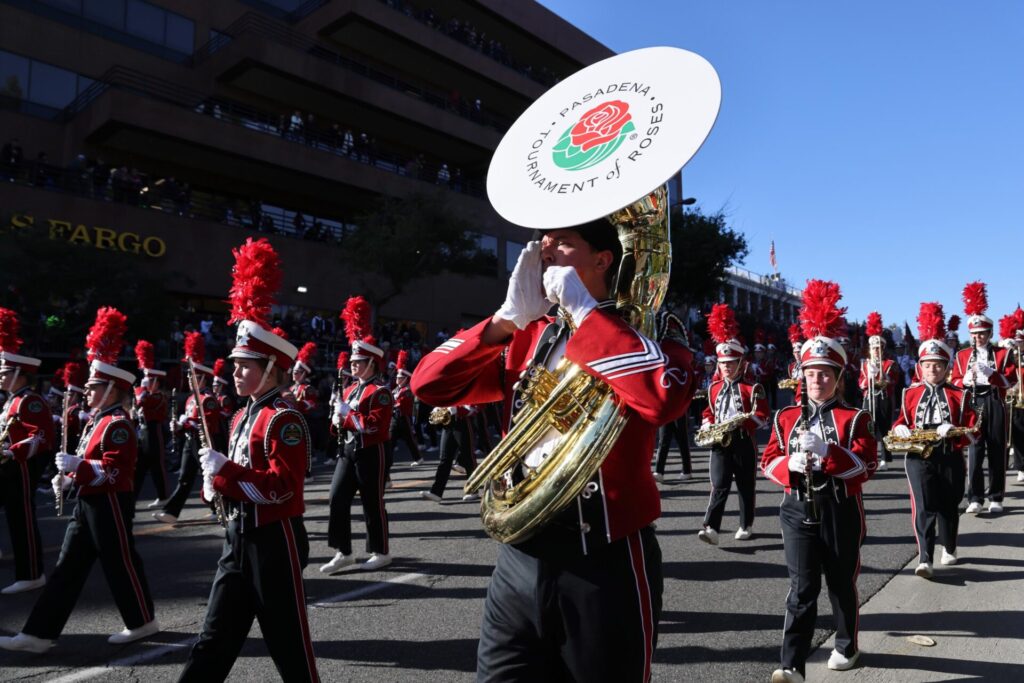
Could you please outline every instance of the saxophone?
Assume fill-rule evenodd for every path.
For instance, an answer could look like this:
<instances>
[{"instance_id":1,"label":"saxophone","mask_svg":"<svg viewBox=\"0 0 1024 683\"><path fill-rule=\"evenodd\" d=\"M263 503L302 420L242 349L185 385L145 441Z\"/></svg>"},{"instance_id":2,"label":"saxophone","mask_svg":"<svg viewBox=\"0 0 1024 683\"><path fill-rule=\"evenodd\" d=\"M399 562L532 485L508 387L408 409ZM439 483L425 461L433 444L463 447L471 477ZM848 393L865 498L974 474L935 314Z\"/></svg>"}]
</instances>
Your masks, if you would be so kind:
<instances>
[{"instance_id":1,"label":"saxophone","mask_svg":"<svg viewBox=\"0 0 1024 683\"><path fill-rule=\"evenodd\" d=\"M710 447L728 447L732 440L733 432L756 413L756 403L762 393L760 385L756 385L751 396L751 410L745 413L741 413L723 422L711 424L701 428L695 436L696 445L703 448Z\"/></svg>"},{"instance_id":2,"label":"saxophone","mask_svg":"<svg viewBox=\"0 0 1024 683\"><path fill-rule=\"evenodd\" d=\"M969 428L961 427L954 427L948 431L944 437L939 435L935 429L913 429L909 437L900 437L891 432L882 439L886 448L893 452L917 455L925 459L929 458L934 448L947 439L954 439L978 433L982 422L982 412L979 411L978 418L974 426Z\"/></svg>"},{"instance_id":3,"label":"saxophone","mask_svg":"<svg viewBox=\"0 0 1024 683\"><path fill-rule=\"evenodd\" d=\"M453 418L451 413L448 408L442 407L436 407L432 409L428 419L429 424L436 426L445 427L449 426L451 423Z\"/></svg>"}]
</instances>

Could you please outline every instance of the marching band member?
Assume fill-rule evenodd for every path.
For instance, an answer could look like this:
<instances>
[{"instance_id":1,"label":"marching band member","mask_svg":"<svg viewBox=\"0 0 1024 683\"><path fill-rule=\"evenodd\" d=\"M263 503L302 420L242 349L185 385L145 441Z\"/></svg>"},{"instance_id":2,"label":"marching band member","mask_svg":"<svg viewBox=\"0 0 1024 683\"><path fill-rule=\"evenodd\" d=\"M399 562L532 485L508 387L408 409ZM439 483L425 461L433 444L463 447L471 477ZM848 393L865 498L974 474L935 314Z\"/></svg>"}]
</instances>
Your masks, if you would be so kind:
<instances>
[{"instance_id":1,"label":"marching band member","mask_svg":"<svg viewBox=\"0 0 1024 683\"><path fill-rule=\"evenodd\" d=\"M803 343L803 337L799 324L793 323L788 329L788 336L791 346L793 358L786 367L786 375L787 383L794 386L788 391L791 391L792 399L792 405L799 405L801 400L800 391L801 386L802 370L800 360L800 356Z\"/></svg>"},{"instance_id":2,"label":"marching band member","mask_svg":"<svg viewBox=\"0 0 1024 683\"><path fill-rule=\"evenodd\" d=\"M845 405L837 395L838 380L847 363L845 351L835 338L841 330L838 284L810 279L804 291L800 318L807 341L802 345L800 361L805 385L804 403L779 410L774 418L770 439L760 463L765 476L786 489L779 513L791 586L787 599L780 667L772 673L772 683L804 681L805 664L814 634L822 570L835 616L835 646L828 661L828 669L845 670L853 667L860 654L858 647L858 600L856 584L860 566L860 549L865 533L861 487L874 473L878 452L869 413Z\"/></svg>"},{"instance_id":3,"label":"marching band member","mask_svg":"<svg viewBox=\"0 0 1024 683\"><path fill-rule=\"evenodd\" d=\"M135 349L138 367L144 373L140 385L135 391L135 407L136 417L139 427L139 456L136 468L134 488L136 500L141 493L146 474L151 472L156 492L157 498L147 506L154 509L165 504L168 497L167 474L165 460L165 440L163 430L169 414L168 401L160 386L161 378L166 376L165 372L155 368L155 353L153 345L145 340L138 340Z\"/></svg>"},{"instance_id":4,"label":"marching band member","mask_svg":"<svg viewBox=\"0 0 1024 683\"><path fill-rule=\"evenodd\" d=\"M678 446L682 462L682 467L678 480L683 481L692 479L692 464L689 443L689 414L684 412L681 416L659 427L654 478L660 483L664 478L668 454L673 438ZM679 350L679 354L690 354L692 367L692 354L689 349L686 328L678 317L664 307L657 313L655 341L663 344L667 339L683 348Z\"/></svg>"},{"instance_id":5,"label":"marching band member","mask_svg":"<svg viewBox=\"0 0 1024 683\"><path fill-rule=\"evenodd\" d=\"M755 431L766 424L769 417L768 405L763 386L742 380L739 372L747 350L737 338L739 327L732 309L726 304L715 304L708 316L708 331L717 343L716 350L720 378L710 386L708 395L709 403L702 416L702 429L731 420L742 414L753 413L728 433L728 443L720 443L712 446L709 464L711 487L709 501L698 538L712 545L717 545L724 510L734 479L739 497L740 522L734 538L738 541L751 539L755 513L755 499L757 456L757 448L754 438Z\"/></svg>"},{"instance_id":6,"label":"marching band member","mask_svg":"<svg viewBox=\"0 0 1024 683\"><path fill-rule=\"evenodd\" d=\"M1013 313L1000 320L1001 335L1015 369L1014 384L1007 398L1010 424L1009 433L1010 437L1009 446L1014 459L1014 466L1017 470L1016 481L1019 483L1024 482L1024 411L1021 407L1021 393L1024 389L1022 381L1022 346L1024 346L1024 311L1018 306Z\"/></svg>"},{"instance_id":7,"label":"marching band member","mask_svg":"<svg viewBox=\"0 0 1024 683\"><path fill-rule=\"evenodd\" d=\"M223 358L217 358L212 367L213 382L211 389L219 405L221 418L223 424L229 425L237 409L238 409L236 400L230 391L229 382L225 377L226 364Z\"/></svg>"},{"instance_id":8,"label":"marching band member","mask_svg":"<svg viewBox=\"0 0 1024 683\"><path fill-rule=\"evenodd\" d=\"M89 413L85 400L85 386L88 376L88 368L81 360L72 360L67 362L59 372L64 382L65 390L70 392L67 414L57 422L63 425L67 433L67 443L77 443L81 436L82 430L89 417Z\"/></svg>"},{"instance_id":9,"label":"marching band member","mask_svg":"<svg viewBox=\"0 0 1024 683\"><path fill-rule=\"evenodd\" d=\"M909 486L914 527L919 553L919 564L915 570L916 576L932 578L937 525L939 541L943 547L940 564L951 565L956 563L959 503L963 496L965 477L963 447L974 440L970 434L954 438L948 436L951 429L958 427L972 427L978 418L961 389L946 382L946 377L953 350L944 342L945 334L942 307L936 303L922 303L917 320L920 340L917 363L923 381L914 384L905 392L900 413L892 428L893 434L899 438L910 438L912 430L935 430L943 440L931 450L930 457L908 452L905 457L905 469Z\"/></svg>"},{"instance_id":10,"label":"marching band member","mask_svg":"<svg viewBox=\"0 0 1024 683\"><path fill-rule=\"evenodd\" d=\"M881 444L882 458L878 463L877 471L888 469L888 463L892 461L892 455L881 441L892 421L894 392L897 380L896 365L894 361L885 358L886 339L882 336L883 328L881 314L873 311L867 316L866 331L869 336L869 357L860 361L858 385L864 395L863 408L871 414L875 430L875 439Z\"/></svg>"},{"instance_id":11,"label":"marching band member","mask_svg":"<svg viewBox=\"0 0 1024 683\"><path fill-rule=\"evenodd\" d=\"M316 390L308 381L311 374L318 348L315 342L307 342L299 350L292 371L293 384L288 389L302 415L307 415L315 409L319 400Z\"/></svg>"},{"instance_id":12,"label":"marching band member","mask_svg":"<svg viewBox=\"0 0 1024 683\"><path fill-rule=\"evenodd\" d=\"M235 258L229 324L238 324L235 345L229 357L235 361L233 377L237 393L247 404L234 415L227 452L204 448L200 451L204 499L222 502L226 535L211 590L202 632L192 649L178 681L225 681L245 642L254 620L258 620L269 653L283 681L319 681L308 622L302 572L308 562L309 544L304 522L304 476L310 456L310 437L304 419L293 402L282 396L297 349L267 325L274 296L281 282L280 260L268 240L250 240L232 252Z\"/></svg>"},{"instance_id":13,"label":"marching band member","mask_svg":"<svg viewBox=\"0 0 1024 683\"><path fill-rule=\"evenodd\" d=\"M649 466L656 426L684 415L693 392L691 360L676 343L659 346L636 331L617 315L609 293L622 251L613 226L603 219L572 228L551 229L525 247L510 278L506 301L491 317L445 342L422 359L413 374L412 389L423 402L443 406L504 401L504 421L507 426L520 403L513 385L530 363L541 363L552 369L563 356L611 387L628 409L628 421L587 491L527 541L501 545L486 601L478 651L477 681L546 680L554 667L573 680L648 680L660 613L662 587L661 554L651 523L660 515L660 496ZM546 441L524 456L527 465L539 464L555 441ZM552 303L558 303L567 317L548 317Z\"/></svg>"},{"instance_id":14,"label":"marching band member","mask_svg":"<svg viewBox=\"0 0 1024 683\"><path fill-rule=\"evenodd\" d=\"M155 634L160 630L141 559L135 549L132 528L135 500L133 488L137 446L135 428L125 408L132 395L133 375L116 367L126 329L126 317L114 308L100 308L86 341L91 361L89 378L86 384L86 400L94 413L86 425L75 454L58 453L55 460L59 472L52 481L55 494L59 495L73 484L78 488L78 500L67 529L56 567L20 633L12 637L0 639L0 648L40 653L51 649L60 635L86 583L93 565L98 559L126 628L108 638L110 644L125 644Z\"/></svg>"},{"instance_id":15,"label":"marching band member","mask_svg":"<svg viewBox=\"0 0 1024 683\"><path fill-rule=\"evenodd\" d=\"M176 524L200 470L199 462L200 432L204 420L209 430L214 448L222 452L226 450L225 432L222 426L221 405L206 385L213 376L213 369L203 364L205 357L205 342L201 332L188 332L185 336L184 347L185 353L184 362L190 362L195 369L195 377L201 395L201 405L197 405L193 394L190 390L184 406L184 412L172 427L184 432L185 442L182 453L178 484L170 497L159 512L152 514L156 520L169 524ZM212 510L209 517L215 517Z\"/></svg>"},{"instance_id":16,"label":"marching band member","mask_svg":"<svg viewBox=\"0 0 1024 683\"><path fill-rule=\"evenodd\" d=\"M966 391L966 400L982 417L979 438L968 448L968 513L979 513L985 497L989 500L988 513L993 514L1001 512L1005 486L1005 473L1007 449L1007 433L1004 401L1006 391L1012 383L1016 371L1006 350L992 346L993 321L984 314L988 307L986 286L980 282L972 282L964 287L963 296L972 346L957 352L950 382ZM989 486L986 490L984 463L988 461Z\"/></svg>"},{"instance_id":17,"label":"marching band member","mask_svg":"<svg viewBox=\"0 0 1024 683\"><path fill-rule=\"evenodd\" d=\"M393 409L391 393L378 375L383 367L384 353L370 334L371 330L369 305L362 296L349 298L342 314L351 346L350 367L356 381L345 390L342 401L336 402L332 428L344 434L343 450L339 456L330 489L330 515L328 529L328 545L337 551L333 559L319 568L322 573L333 574L355 562L351 539L351 507L355 493L359 492L367 528L366 550L371 557L359 567L365 570L381 569L391 563L388 520L384 500L386 474L386 448Z\"/></svg>"},{"instance_id":18,"label":"marching band member","mask_svg":"<svg viewBox=\"0 0 1024 683\"><path fill-rule=\"evenodd\" d=\"M419 466L422 462L422 457L412 424L412 419L414 408L414 397L409 387L409 381L412 375L408 368L408 352L401 350L397 353L395 386L392 392L394 409L389 442L392 450L399 439L405 443L411 458L410 466Z\"/></svg>"},{"instance_id":19,"label":"marching band member","mask_svg":"<svg viewBox=\"0 0 1024 683\"><path fill-rule=\"evenodd\" d=\"M0 387L7 395L0 417L0 434L6 435L0 443L0 501L5 509L15 561L15 581L0 592L7 595L38 589L46 583L43 566L42 548L35 503L36 486L56 445L53 417L48 404L32 385L41 363L40 359L18 354L23 341L18 337L20 324L16 312L0 307Z\"/></svg>"},{"instance_id":20,"label":"marching band member","mask_svg":"<svg viewBox=\"0 0 1024 683\"><path fill-rule=\"evenodd\" d=\"M472 476L477 464L475 455L476 447L475 435L471 421L477 410L474 405L459 405L445 408L435 408L432 412L432 418L436 415L442 416L442 421L434 425L441 430L439 461L431 489L419 492L422 499L441 503L452 469L460 468L467 477ZM478 500L479 496L475 492L462 495L464 501Z\"/></svg>"}]
</instances>

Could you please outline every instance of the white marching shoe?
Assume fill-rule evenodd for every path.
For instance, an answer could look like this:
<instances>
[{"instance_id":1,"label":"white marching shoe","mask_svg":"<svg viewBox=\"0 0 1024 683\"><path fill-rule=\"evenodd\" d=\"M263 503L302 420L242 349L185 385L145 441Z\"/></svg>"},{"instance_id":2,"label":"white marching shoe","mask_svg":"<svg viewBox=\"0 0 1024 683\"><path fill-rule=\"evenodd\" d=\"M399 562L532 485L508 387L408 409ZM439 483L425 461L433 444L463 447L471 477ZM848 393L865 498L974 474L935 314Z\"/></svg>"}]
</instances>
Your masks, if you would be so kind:
<instances>
[{"instance_id":1,"label":"white marching shoe","mask_svg":"<svg viewBox=\"0 0 1024 683\"><path fill-rule=\"evenodd\" d=\"M333 559L319 568L320 573L329 574L329 575L335 573L348 566L354 564L355 560L354 555L346 555L338 551Z\"/></svg>"},{"instance_id":2,"label":"white marching shoe","mask_svg":"<svg viewBox=\"0 0 1024 683\"><path fill-rule=\"evenodd\" d=\"M686 481L692 479L693 475L691 473L681 472L677 479L680 481Z\"/></svg>"},{"instance_id":3,"label":"white marching shoe","mask_svg":"<svg viewBox=\"0 0 1024 683\"><path fill-rule=\"evenodd\" d=\"M745 540L749 540L752 536L752 531L746 528L740 527L736 532L734 538L741 541Z\"/></svg>"},{"instance_id":4,"label":"white marching shoe","mask_svg":"<svg viewBox=\"0 0 1024 683\"><path fill-rule=\"evenodd\" d=\"M159 508L166 504L168 499L160 499L158 498L147 505L147 509L152 509Z\"/></svg>"},{"instance_id":5,"label":"white marching shoe","mask_svg":"<svg viewBox=\"0 0 1024 683\"><path fill-rule=\"evenodd\" d=\"M36 637L20 632L12 637L0 637L0 648L12 651L20 651L40 654L45 652L54 647L56 641Z\"/></svg>"},{"instance_id":6,"label":"white marching shoe","mask_svg":"<svg viewBox=\"0 0 1024 683\"><path fill-rule=\"evenodd\" d=\"M390 554L372 553L369 559L358 567L363 570L373 570L380 569L389 565L392 561Z\"/></svg>"},{"instance_id":7,"label":"white marching shoe","mask_svg":"<svg viewBox=\"0 0 1024 683\"><path fill-rule=\"evenodd\" d=\"M655 481L661 484L664 480L664 475L660 473L654 472L652 475Z\"/></svg>"},{"instance_id":8,"label":"white marching shoe","mask_svg":"<svg viewBox=\"0 0 1024 683\"><path fill-rule=\"evenodd\" d=\"M718 546L718 532L709 527L705 527L698 532L698 538L703 541L711 545Z\"/></svg>"},{"instance_id":9,"label":"white marching shoe","mask_svg":"<svg viewBox=\"0 0 1024 683\"><path fill-rule=\"evenodd\" d=\"M125 628L121 632L111 635L108 639L108 644L127 644L155 634L161 631L159 624L155 618L153 620L141 626L134 629Z\"/></svg>"},{"instance_id":10,"label":"white marching shoe","mask_svg":"<svg viewBox=\"0 0 1024 683\"><path fill-rule=\"evenodd\" d=\"M931 564L922 562L917 566L915 570L915 574L921 578L930 579L933 577L933 570Z\"/></svg>"},{"instance_id":11,"label":"white marching shoe","mask_svg":"<svg viewBox=\"0 0 1024 683\"><path fill-rule=\"evenodd\" d=\"M980 512L982 508L981 504L977 501L969 503L965 511L970 514L976 514Z\"/></svg>"},{"instance_id":12,"label":"white marching shoe","mask_svg":"<svg viewBox=\"0 0 1024 683\"><path fill-rule=\"evenodd\" d=\"M804 683L805 679L799 672L794 669L788 668L781 668L775 670L772 674L771 683Z\"/></svg>"},{"instance_id":13,"label":"white marching shoe","mask_svg":"<svg viewBox=\"0 0 1024 683\"><path fill-rule=\"evenodd\" d=\"M841 654L837 650L833 649L826 666L831 670L842 671L850 669L854 666L859 658L860 652L855 653L850 657Z\"/></svg>"},{"instance_id":14,"label":"white marching shoe","mask_svg":"<svg viewBox=\"0 0 1024 683\"><path fill-rule=\"evenodd\" d=\"M420 497L425 500L429 500L438 503L442 503L442 498L430 491L420 491Z\"/></svg>"},{"instance_id":15,"label":"white marching shoe","mask_svg":"<svg viewBox=\"0 0 1024 683\"><path fill-rule=\"evenodd\" d=\"M46 577L43 575L34 580L19 580L0 590L0 594L9 595L30 591L43 587L46 583Z\"/></svg>"},{"instance_id":16,"label":"white marching shoe","mask_svg":"<svg viewBox=\"0 0 1024 683\"><path fill-rule=\"evenodd\" d=\"M888 464L887 462L883 460L879 460L877 464L876 471L884 471L888 469Z\"/></svg>"},{"instance_id":17,"label":"white marching shoe","mask_svg":"<svg viewBox=\"0 0 1024 683\"><path fill-rule=\"evenodd\" d=\"M1001 503L997 501L990 501L988 506L987 513L992 514L1000 513L1003 511L1003 507Z\"/></svg>"},{"instance_id":18,"label":"white marching shoe","mask_svg":"<svg viewBox=\"0 0 1024 683\"><path fill-rule=\"evenodd\" d=\"M942 552L940 561L942 565L954 565L959 561L955 554L950 553L944 548Z\"/></svg>"},{"instance_id":19,"label":"white marching shoe","mask_svg":"<svg viewBox=\"0 0 1024 683\"><path fill-rule=\"evenodd\" d=\"M153 518L163 523L173 525L177 523L178 519L176 516L166 512L160 511L162 512L153 513Z\"/></svg>"}]
</instances>

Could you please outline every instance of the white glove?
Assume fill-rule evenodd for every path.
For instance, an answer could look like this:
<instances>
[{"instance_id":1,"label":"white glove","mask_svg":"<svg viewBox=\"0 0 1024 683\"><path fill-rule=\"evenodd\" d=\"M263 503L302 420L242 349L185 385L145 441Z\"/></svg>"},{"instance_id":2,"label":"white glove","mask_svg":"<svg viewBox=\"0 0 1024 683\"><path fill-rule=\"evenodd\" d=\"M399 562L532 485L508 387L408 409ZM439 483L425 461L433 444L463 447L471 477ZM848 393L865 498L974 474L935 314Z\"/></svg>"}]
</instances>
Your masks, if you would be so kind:
<instances>
[{"instance_id":1,"label":"white glove","mask_svg":"<svg viewBox=\"0 0 1024 683\"><path fill-rule=\"evenodd\" d=\"M207 448L200 448L198 452L200 465L205 476L215 476L221 469L228 460L225 455L215 450Z\"/></svg>"},{"instance_id":2,"label":"white glove","mask_svg":"<svg viewBox=\"0 0 1024 683\"><path fill-rule=\"evenodd\" d=\"M821 438L818 434L812 431L806 431L799 436L799 447L805 452L814 454L820 456L826 456L828 448L828 443Z\"/></svg>"},{"instance_id":3,"label":"white glove","mask_svg":"<svg viewBox=\"0 0 1024 683\"><path fill-rule=\"evenodd\" d=\"M78 412L78 417L81 422L87 422L90 418L90 412L82 410Z\"/></svg>"},{"instance_id":4,"label":"white glove","mask_svg":"<svg viewBox=\"0 0 1024 683\"><path fill-rule=\"evenodd\" d=\"M456 406L452 406L448 408L447 409L452 417L457 417L458 413L458 407Z\"/></svg>"},{"instance_id":5,"label":"white glove","mask_svg":"<svg viewBox=\"0 0 1024 683\"><path fill-rule=\"evenodd\" d=\"M544 290L548 300L559 305L568 312L574 324L578 327L590 312L597 306L597 302L584 285L574 267L568 266L550 266L544 273L543 280Z\"/></svg>"},{"instance_id":6,"label":"white glove","mask_svg":"<svg viewBox=\"0 0 1024 683\"><path fill-rule=\"evenodd\" d=\"M344 402L339 402L336 406L335 411L335 415L341 418L345 417L351 412L352 408L348 403Z\"/></svg>"},{"instance_id":7,"label":"white glove","mask_svg":"<svg viewBox=\"0 0 1024 683\"><path fill-rule=\"evenodd\" d=\"M700 429L704 429L708 427L712 424L710 421L705 419L706 420L703 420L700 426Z\"/></svg>"},{"instance_id":8,"label":"white glove","mask_svg":"<svg viewBox=\"0 0 1024 683\"><path fill-rule=\"evenodd\" d=\"M51 481L51 486L54 493L55 497L60 496L62 492L70 489L73 482L71 478L69 477L58 474L53 477Z\"/></svg>"},{"instance_id":9,"label":"white glove","mask_svg":"<svg viewBox=\"0 0 1024 683\"><path fill-rule=\"evenodd\" d=\"M187 414L182 414L178 419L178 424L183 426L188 422L189 418L188 414L186 413Z\"/></svg>"},{"instance_id":10,"label":"white glove","mask_svg":"<svg viewBox=\"0 0 1024 683\"><path fill-rule=\"evenodd\" d=\"M205 501L212 502L215 497L215 490L213 484L213 480L214 474L207 474L204 470L203 479L203 497Z\"/></svg>"},{"instance_id":11,"label":"white glove","mask_svg":"<svg viewBox=\"0 0 1024 683\"><path fill-rule=\"evenodd\" d=\"M70 454L58 452L55 457L55 464L58 470L64 472L75 472L83 461L83 459L77 456Z\"/></svg>"},{"instance_id":12,"label":"white glove","mask_svg":"<svg viewBox=\"0 0 1024 683\"><path fill-rule=\"evenodd\" d=\"M975 382L974 380L973 373L968 372L962 377L962 382L965 387L970 386L974 386Z\"/></svg>"},{"instance_id":13,"label":"white glove","mask_svg":"<svg viewBox=\"0 0 1024 683\"><path fill-rule=\"evenodd\" d=\"M805 472L807 463L807 454L802 452L795 453L791 453L788 460L788 469L794 472L801 473Z\"/></svg>"},{"instance_id":14,"label":"white glove","mask_svg":"<svg viewBox=\"0 0 1024 683\"><path fill-rule=\"evenodd\" d=\"M332 417L332 425L337 428L339 428L341 424L342 418L336 411Z\"/></svg>"},{"instance_id":15,"label":"white glove","mask_svg":"<svg viewBox=\"0 0 1024 683\"><path fill-rule=\"evenodd\" d=\"M505 301L496 313L496 317L513 322L518 329L523 329L531 322L546 315L551 307L545 296L542 286L542 274L541 249L540 242L535 240L528 243L520 254L516 265L510 277Z\"/></svg>"},{"instance_id":16,"label":"white glove","mask_svg":"<svg viewBox=\"0 0 1024 683\"><path fill-rule=\"evenodd\" d=\"M948 433L954 426L950 423L941 423L937 428L937 433L941 438L945 438Z\"/></svg>"},{"instance_id":17,"label":"white glove","mask_svg":"<svg viewBox=\"0 0 1024 683\"><path fill-rule=\"evenodd\" d=\"M911 432L910 428L905 425L896 425L892 430L895 436L904 439L911 437Z\"/></svg>"},{"instance_id":18,"label":"white glove","mask_svg":"<svg viewBox=\"0 0 1024 683\"><path fill-rule=\"evenodd\" d=\"M986 363L977 363L977 369L980 375L984 376L987 380L995 371L993 367Z\"/></svg>"}]
</instances>

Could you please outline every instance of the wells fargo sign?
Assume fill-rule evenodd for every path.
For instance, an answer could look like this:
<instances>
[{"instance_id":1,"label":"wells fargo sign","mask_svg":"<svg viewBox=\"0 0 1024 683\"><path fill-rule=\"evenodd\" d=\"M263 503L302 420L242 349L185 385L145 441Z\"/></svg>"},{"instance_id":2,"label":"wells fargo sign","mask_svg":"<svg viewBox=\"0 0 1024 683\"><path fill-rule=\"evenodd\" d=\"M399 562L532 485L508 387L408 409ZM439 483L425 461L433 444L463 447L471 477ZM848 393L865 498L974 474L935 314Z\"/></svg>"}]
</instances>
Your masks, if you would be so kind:
<instances>
[{"instance_id":1,"label":"wells fargo sign","mask_svg":"<svg viewBox=\"0 0 1024 683\"><path fill-rule=\"evenodd\" d=\"M155 236L144 236L129 230L121 231L99 226L88 226L70 221L52 218L36 220L35 216L25 213L11 213L8 228L15 230L30 228L46 228L50 240L62 240L72 244L80 244L98 249L116 251L155 258L161 258L166 254L167 246L165 241Z\"/></svg>"}]
</instances>

